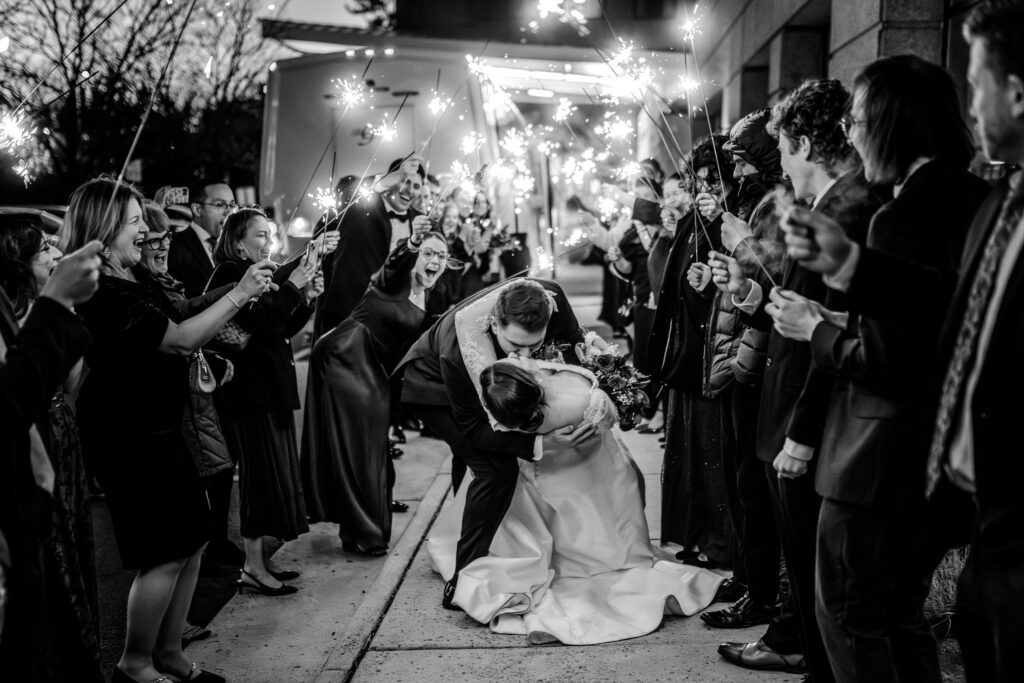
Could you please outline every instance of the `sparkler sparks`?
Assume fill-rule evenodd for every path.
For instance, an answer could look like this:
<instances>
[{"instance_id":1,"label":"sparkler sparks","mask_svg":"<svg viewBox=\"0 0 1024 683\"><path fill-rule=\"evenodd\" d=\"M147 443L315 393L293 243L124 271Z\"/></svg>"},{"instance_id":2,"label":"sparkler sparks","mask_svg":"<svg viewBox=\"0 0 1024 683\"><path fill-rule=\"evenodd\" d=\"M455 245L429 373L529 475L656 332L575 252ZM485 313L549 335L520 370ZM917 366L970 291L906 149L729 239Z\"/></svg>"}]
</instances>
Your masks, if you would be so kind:
<instances>
[{"instance_id":1,"label":"sparkler sparks","mask_svg":"<svg viewBox=\"0 0 1024 683\"><path fill-rule=\"evenodd\" d=\"M385 142L389 142L394 140L398 134L397 128L392 125L388 125L385 119L380 126L374 128L372 132L375 136L379 136Z\"/></svg>"},{"instance_id":2,"label":"sparkler sparks","mask_svg":"<svg viewBox=\"0 0 1024 683\"><path fill-rule=\"evenodd\" d=\"M695 7L693 15L682 23L679 28L684 40L692 42L696 36L701 34L700 23L701 18Z\"/></svg>"},{"instance_id":3,"label":"sparkler sparks","mask_svg":"<svg viewBox=\"0 0 1024 683\"><path fill-rule=\"evenodd\" d=\"M367 93L367 89L364 82L353 80L345 80L335 79L334 82L335 87L338 92L338 98L346 107L350 108L359 104L366 100Z\"/></svg>"},{"instance_id":4,"label":"sparkler sparks","mask_svg":"<svg viewBox=\"0 0 1024 683\"><path fill-rule=\"evenodd\" d=\"M314 194L306 195L314 200L314 204L321 213L325 213L329 212L336 213L338 209L338 200L335 194L331 189L334 180L329 179L328 183L328 187L317 187Z\"/></svg>"},{"instance_id":5,"label":"sparkler sparks","mask_svg":"<svg viewBox=\"0 0 1024 683\"><path fill-rule=\"evenodd\" d=\"M12 154L16 153L17 149L27 143L36 130L33 126L30 130L26 125L26 116L21 113L6 113L0 119L0 148Z\"/></svg>"},{"instance_id":6,"label":"sparkler sparks","mask_svg":"<svg viewBox=\"0 0 1024 683\"><path fill-rule=\"evenodd\" d=\"M587 25L588 21L582 9L587 0L538 0L537 9L541 19L545 19L549 16L556 16L560 22L568 24L576 31L579 36L584 37L590 34L590 30ZM531 29L536 32L535 22L531 22Z\"/></svg>"},{"instance_id":7,"label":"sparkler sparks","mask_svg":"<svg viewBox=\"0 0 1024 683\"><path fill-rule=\"evenodd\" d=\"M565 123L568 119L577 109L568 98L562 97L559 102L553 116L553 120L558 123Z\"/></svg>"},{"instance_id":8,"label":"sparkler sparks","mask_svg":"<svg viewBox=\"0 0 1024 683\"><path fill-rule=\"evenodd\" d=\"M474 131L464 137L461 146L462 153L465 155L471 154L481 147L484 142L483 136L475 131Z\"/></svg>"},{"instance_id":9,"label":"sparkler sparks","mask_svg":"<svg viewBox=\"0 0 1024 683\"><path fill-rule=\"evenodd\" d=\"M642 173L642 167L637 161L631 161L626 163L620 168L617 170L616 175L623 180L628 180L641 175Z\"/></svg>"}]
</instances>

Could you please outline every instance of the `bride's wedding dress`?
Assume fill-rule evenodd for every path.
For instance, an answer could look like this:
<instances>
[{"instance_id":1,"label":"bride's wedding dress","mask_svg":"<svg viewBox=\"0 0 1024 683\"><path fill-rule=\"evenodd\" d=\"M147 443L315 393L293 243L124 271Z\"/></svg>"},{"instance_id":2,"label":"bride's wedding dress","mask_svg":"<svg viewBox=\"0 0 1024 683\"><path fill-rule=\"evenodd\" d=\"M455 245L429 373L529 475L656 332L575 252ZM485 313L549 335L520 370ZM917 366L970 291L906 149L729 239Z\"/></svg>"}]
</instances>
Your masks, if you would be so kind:
<instances>
[{"instance_id":1,"label":"bride's wedding dress","mask_svg":"<svg viewBox=\"0 0 1024 683\"><path fill-rule=\"evenodd\" d=\"M692 615L710 605L723 576L699 568L656 559L644 512L640 475L618 433L615 407L588 370L563 364L541 363L542 368L580 373L589 379L591 388L584 419L598 426L597 433L576 449L546 453L538 463L521 461L517 490L487 555L469 564L459 575L454 602L474 618L499 633L527 635L532 643L594 644L642 636L657 629L665 614ZM452 577L468 481L437 519L427 543L434 567L446 580ZM494 359L475 357L478 351L461 342L471 375L478 378L480 366ZM468 333L464 325L459 336Z\"/></svg>"}]
</instances>

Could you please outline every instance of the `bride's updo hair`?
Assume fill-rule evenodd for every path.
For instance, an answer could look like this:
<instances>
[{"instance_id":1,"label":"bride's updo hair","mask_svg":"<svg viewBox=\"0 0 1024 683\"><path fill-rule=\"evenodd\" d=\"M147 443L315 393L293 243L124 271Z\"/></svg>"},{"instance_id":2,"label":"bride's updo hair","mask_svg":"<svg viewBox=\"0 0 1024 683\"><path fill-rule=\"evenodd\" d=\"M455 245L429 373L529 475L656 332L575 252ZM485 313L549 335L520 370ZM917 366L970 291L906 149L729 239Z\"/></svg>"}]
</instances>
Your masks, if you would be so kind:
<instances>
[{"instance_id":1,"label":"bride's updo hair","mask_svg":"<svg viewBox=\"0 0 1024 683\"><path fill-rule=\"evenodd\" d=\"M514 364L498 362L491 365L481 373L480 381L484 403L488 410L500 424L508 428L526 431L535 431L544 421L543 408L545 404L543 389L530 372Z\"/></svg>"}]
</instances>

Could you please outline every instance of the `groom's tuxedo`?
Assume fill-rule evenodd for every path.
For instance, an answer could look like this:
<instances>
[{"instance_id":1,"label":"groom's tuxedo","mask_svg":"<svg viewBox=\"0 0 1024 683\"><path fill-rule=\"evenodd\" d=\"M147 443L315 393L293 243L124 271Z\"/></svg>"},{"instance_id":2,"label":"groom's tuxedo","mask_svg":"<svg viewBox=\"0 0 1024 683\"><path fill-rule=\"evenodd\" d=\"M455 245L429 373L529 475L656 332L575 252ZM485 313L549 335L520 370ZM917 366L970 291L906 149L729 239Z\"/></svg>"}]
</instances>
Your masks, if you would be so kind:
<instances>
[{"instance_id":1,"label":"groom's tuxedo","mask_svg":"<svg viewBox=\"0 0 1024 683\"><path fill-rule=\"evenodd\" d=\"M463 359L455 329L455 316L458 311L507 283L501 283L478 293L446 313L416 342L399 365L396 373L402 380L402 403L429 428L448 443L453 453L453 482L457 490L466 466L473 470L474 479L468 492L462 534L457 552L456 573L473 560L487 554L492 539L511 501L518 475L517 458L532 460L537 436L513 431L497 432L493 430ZM554 295L556 307L547 328L545 343L583 343L583 338L577 319L559 285L545 280L533 279ZM497 358L505 356L492 337ZM574 354L566 353L566 361L575 362Z\"/></svg>"}]
</instances>

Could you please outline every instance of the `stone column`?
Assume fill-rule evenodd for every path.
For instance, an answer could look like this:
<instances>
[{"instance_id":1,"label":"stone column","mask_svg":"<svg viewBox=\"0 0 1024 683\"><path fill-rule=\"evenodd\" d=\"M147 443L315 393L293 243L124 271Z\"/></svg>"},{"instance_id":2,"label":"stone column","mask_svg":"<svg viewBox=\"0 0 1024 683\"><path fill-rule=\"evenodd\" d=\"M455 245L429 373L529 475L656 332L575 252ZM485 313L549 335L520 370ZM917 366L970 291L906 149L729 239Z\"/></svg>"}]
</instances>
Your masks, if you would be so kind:
<instances>
[{"instance_id":1,"label":"stone column","mask_svg":"<svg viewBox=\"0 0 1024 683\"><path fill-rule=\"evenodd\" d=\"M769 106L775 104L804 81L808 79L824 77L826 70L826 33L824 28L788 28L781 31L773 38L769 46L768 95Z\"/></svg>"},{"instance_id":2,"label":"stone column","mask_svg":"<svg viewBox=\"0 0 1024 683\"><path fill-rule=\"evenodd\" d=\"M848 87L859 69L879 57L909 52L941 64L944 18L944 0L832 0L829 76L843 81Z\"/></svg>"}]
</instances>

